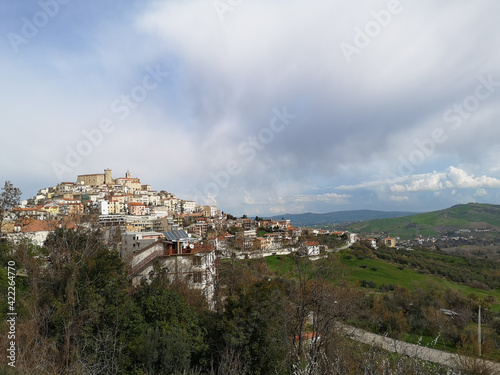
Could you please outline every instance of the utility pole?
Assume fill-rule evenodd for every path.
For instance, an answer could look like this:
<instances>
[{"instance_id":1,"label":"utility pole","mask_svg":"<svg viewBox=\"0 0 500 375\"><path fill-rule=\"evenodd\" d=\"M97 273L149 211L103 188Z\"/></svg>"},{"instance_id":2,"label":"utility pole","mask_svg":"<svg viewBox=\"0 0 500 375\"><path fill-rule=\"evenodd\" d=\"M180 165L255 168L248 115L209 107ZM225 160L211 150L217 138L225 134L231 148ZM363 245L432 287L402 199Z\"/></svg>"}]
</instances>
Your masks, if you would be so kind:
<instances>
[{"instance_id":1,"label":"utility pole","mask_svg":"<svg viewBox=\"0 0 500 375\"><path fill-rule=\"evenodd\" d=\"M479 305L478 322L478 352L480 358L481 356L481 305Z\"/></svg>"}]
</instances>

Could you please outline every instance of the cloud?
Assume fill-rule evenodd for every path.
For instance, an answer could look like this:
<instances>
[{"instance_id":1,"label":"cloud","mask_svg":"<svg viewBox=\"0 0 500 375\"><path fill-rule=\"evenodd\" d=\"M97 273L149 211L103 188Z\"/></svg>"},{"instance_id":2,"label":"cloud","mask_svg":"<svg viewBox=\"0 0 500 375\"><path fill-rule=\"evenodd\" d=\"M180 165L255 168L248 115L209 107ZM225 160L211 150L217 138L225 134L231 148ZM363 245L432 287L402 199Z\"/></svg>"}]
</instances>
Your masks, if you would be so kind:
<instances>
[{"instance_id":1,"label":"cloud","mask_svg":"<svg viewBox=\"0 0 500 375\"><path fill-rule=\"evenodd\" d=\"M442 180L444 174L433 173L421 176L416 176L410 183L406 184L395 184L390 187L390 191L398 193L407 192L423 191L427 191L442 190L444 186Z\"/></svg>"},{"instance_id":2,"label":"cloud","mask_svg":"<svg viewBox=\"0 0 500 375\"><path fill-rule=\"evenodd\" d=\"M248 191L245 191L244 193L243 204L248 205L253 205L257 204L255 200Z\"/></svg>"},{"instance_id":3,"label":"cloud","mask_svg":"<svg viewBox=\"0 0 500 375\"><path fill-rule=\"evenodd\" d=\"M276 207L271 207L269 208L269 212L272 214L281 214L286 213L286 209L283 207L278 206Z\"/></svg>"},{"instance_id":4,"label":"cloud","mask_svg":"<svg viewBox=\"0 0 500 375\"><path fill-rule=\"evenodd\" d=\"M480 189L479 189L475 192L474 196L480 197L484 197L484 196L488 195L488 194L487 190L486 190L482 188Z\"/></svg>"},{"instance_id":5,"label":"cloud","mask_svg":"<svg viewBox=\"0 0 500 375\"><path fill-rule=\"evenodd\" d=\"M470 77L461 78L461 63L468 64L474 53L461 45L451 52L442 48L458 39L473 40L470 29L479 34L484 30L465 26L470 24L470 14L487 16L492 10L477 4L466 6L449 3L435 7L432 3L404 4L404 9L377 38L348 65L339 47L342 42L353 43L356 27L363 28L373 13L387 6L386 2L350 5L340 1L315 0L307 2L293 0L284 5L280 2L258 0L239 5L221 21L209 3L201 0L157 2L139 17L137 26L146 33L157 38L165 49L182 60L186 70L179 78L179 95L188 98L200 125L196 130L205 135L230 111L233 116L235 129L244 138L269 120L270 109L285 104L293 111L303 111L301 117L268 148L262 151L261 155L270 157L267 173L274 168L284 168L294 179L315 162L319 173L326 175L335 173L341 168L357 167L371 161L377 155L389 163L398 149L396 140L404 139L410 133L421 138L430 127L443 126L442 112L471 93ZM454 18L443 27L442 14L453 14ZM218 138L217 148L231 147L230 143ZM402 151L408 149L406 142L399 142ZM216 143L208 138L203 140L214 147ZM445 66L447 75L443 75L439 66ZM305 128L311 136L303 138ZM364 151L352 153L353 148ZM486 23L494 21L486 16ZM377 133L368 131L377 127ZM421 24L427 25L423 33ZM428 95L429 86L433 93Z\"/></svg>"},{"instance_id":6,"label":"cloud","mask_svg":"<svg viewBox=\"0 0 500 375\"><path fill-rule=\"evenodd\" d=\"M77 174L101 172L106 166L120 172L128 169L158 190L166 189L183 198L193 198L195 187L225 211L237 214L242 210L299 209L321 211L335 209L336 203L355 208L387 209L390 203L420 204L410 192L498 188L498 181L493 175L498 161L500 127L491 126L500 120L500 96L495 91L455 129L442 115L475 93L479 76L500 80L500 55L494 52L500 43L500 34L496 33L500 2L436 2L429 0L401 2L403 10L348 63L339 45L355 43L356 33L374 20L373 14L387 8L387 0L358 3L336 0L258 0L241 2L221 20L210 0L134 0L124 8L115 1L104 0L96 4L70 2L16 54L5 37L0 46L0 118L5 125L0 147L2 159L16 161L0 165L0 175L23 183L20 188L32 196L41 186L57 183L51 161L64 161L68 148L79 144L84 129L91 130L103 116L118 116L109 109L114 100L129 95L143 79L147 67L161 66L170 76L134 108L126 121L116 121L116 129L66 177L73 181ZM0 13L0 33L20 32L23 17L31 18L40 8L37 2L9 2ZM271 126L274 110L285 107L297 117L267 143L261 142L242 153L238 150ZM446 136L405 176L397 170L430 139L435 129L442 129ZM242 171L207 194L205 188L214 184L214 176L226 171L228 161L238 162ZM475 176L466 168L442 170L457 163L489 166ZM308 195L315 190L327 194Z\"/></svg>"},{"instance_id":7,"label":"cloud","mask_svg":"<svg viewBox=\"0 0 500 375\"><path fill-rule=\"evenodd\" d=\"M483 187L500 188L500 180L493 177L489 177L485 175L479 177L475 177L471 174L467 174L467 172L462 169L451 167L448 176L447 187L466 188L478 188Z\"/></svg>"},{"instance_id":8,"label":"cloud","mask_svg":"<svg viewBox=\"0 0 500 375\"><path fill-rule=\"evenodd\" d=\"M486 187L493 188L500 188L500 179L484 175L476 177L472 174L467 173L465 170L451 166L446 173L437 173L435 172L424 175L415 176L411 182L404 184L395 184L390 187L390 191L397 193L409 192L428 191L435 191L447 189L453 189L482 188Z\"/></svg>"},{"instance_id":9,"label":"cloud","mask_svg":"<svg viewBox=\"0 0 500 375\"><path fill-rule=\"evenodd\" d=\"M298 195L293 197L293 201L298 202L333 202L339 204L343 204L348 202L348 199L352 197L352 196L348 194L326 193L327 194L313 195Z\"/></svg>"},{"instance_id":10,"label":"cloud","mask_svg":"<svg viewBox=\"0 0 500 375\"><path fill-rule=\"evenodd\" d=\"M392 195L391 197L390 195L390 200L398 202L406 201L410 199L409 198L408 196L398 196Z\"/></svg>"}]
</instances>

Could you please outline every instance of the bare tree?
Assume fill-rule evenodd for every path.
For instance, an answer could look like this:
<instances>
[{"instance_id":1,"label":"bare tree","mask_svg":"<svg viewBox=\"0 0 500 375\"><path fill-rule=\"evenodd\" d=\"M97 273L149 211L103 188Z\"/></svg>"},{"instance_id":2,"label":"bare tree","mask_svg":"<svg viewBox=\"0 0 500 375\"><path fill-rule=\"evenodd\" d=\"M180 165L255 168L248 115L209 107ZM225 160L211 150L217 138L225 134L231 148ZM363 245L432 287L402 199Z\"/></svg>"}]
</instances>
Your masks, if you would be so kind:
<instances>
[{"instance_id":1,"label":"bare tree","mask_svg":"<svg viewBox=\"0 0 500 375\"><path fill-rule=\"evenodd\" d=\"M331 351L336 341L336 320L344 316L355 301L353 294L347 296L343 284L345 272L340 263L336 259L329 257L313 262L306 258L297 256L295 258L297 268L298 280L296 287L291 296L293 343L291 350L294 371L302 367L301 373L312 375L322 373L325 364L323 360L325 351Z\"/></svg>"},{"instance_id":2,"label":"bare tree","mask_svg":"<svg viewBox=\"0 0 500 375\"><path fill-rule=\"evenodd\" d=\"M221 356L221 361L219 367L217 371L217 375L242 375L247 374L248 370L248 366L245 362L241 356L241 353L232 346L228 345L224 350Z\"/></svg>"},{"instance_id":3,"label":"bare tree","mask_svg":"<svg viewBox=\"0 0 500 375\"><path fill-rule=\"evenodd\" d=\"M3 222L8 211L14 207L19 205L21 194L20 189L14 186L10 181L6 181L3 188L0 194L0 230L3 226Z\"/></svg>"}]
</instances>

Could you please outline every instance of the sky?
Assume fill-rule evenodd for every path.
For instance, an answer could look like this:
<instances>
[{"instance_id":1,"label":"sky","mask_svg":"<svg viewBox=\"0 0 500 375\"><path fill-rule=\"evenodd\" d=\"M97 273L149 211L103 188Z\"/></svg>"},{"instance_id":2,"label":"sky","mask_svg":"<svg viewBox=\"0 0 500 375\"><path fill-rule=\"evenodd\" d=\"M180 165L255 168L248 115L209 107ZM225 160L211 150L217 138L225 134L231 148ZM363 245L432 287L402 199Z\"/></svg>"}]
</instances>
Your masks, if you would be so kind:
<instances>
[{"instance_id":1,"label":"sky","mask_svg":"<svg viewBox=\"0 0 500 375\"><path fill-rule=\"evenodd\" d=\"M500 204L500 35L499 1L428 0L350 1L328 0L105 0L98 1L68 0L11 1L0 1L0 181L11 181L22 190L24 199L35 195L39 189L75 180L78 174L102 173L105 168L112 169L114 178L123 177L127 171L155 190L165 190L201 204L211 204L228 213L265 216L289 213L339 211L361 209L425 212L470 202Z\"/></svg>"}]
</instances>

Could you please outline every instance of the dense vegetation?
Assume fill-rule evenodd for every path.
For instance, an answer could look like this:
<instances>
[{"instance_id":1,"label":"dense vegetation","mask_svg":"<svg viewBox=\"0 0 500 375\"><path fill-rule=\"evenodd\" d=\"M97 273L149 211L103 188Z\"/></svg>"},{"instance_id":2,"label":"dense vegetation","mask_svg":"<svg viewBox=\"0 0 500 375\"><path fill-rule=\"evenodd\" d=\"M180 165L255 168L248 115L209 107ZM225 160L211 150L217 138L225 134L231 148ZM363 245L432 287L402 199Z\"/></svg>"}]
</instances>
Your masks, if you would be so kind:
<instances>
[{"instance_id":1,"label":"dense vegetation","mask_svg":"<svg viewBox=\"0 0 500 375\"><path fill-rule=\"evenodd\" d=\"M160 269L156 271L151 283L132 287L128 282L125 267L117 252L104 245L99 230L90 228L73 231L61 229L50 235L43 248L36 248L27 243L16 245L0 244L0 259L3 264L15 260L17 271L17 365L15 370L5 370L5 355L2 359L3 373L35 374L244 374L447 374L447 369L401 356L391 355L345 338L336 322L345 321L396 337L413 334L434 338L448 347L457 346L467 353L474 341L473 323L475 310L480 300L451 291L430 288L411 290L394 284L382 292L350 284L345 260L333 255L314 261L293 255L256 260L226 260L220 266L220 286L216 291L214 308L210 309L201 292L187 288L182 279L170 283ZM486 339L485 355L498 344L499 318L490 310L484 317ZM378 256L361 247L343 255L356 257L356 251L368 258ZM448 308L460 314L458 319L448 319L439 308ZM4 267L0 271L2 294L6 294L6 275ZM5 322L8 305L2 297L1 314ZM0 349L5 353L6 343L2 339Z\"/></svg>"},{"instance_id":2,"label":"dense vegetation","mask_svg":"<svg viewBox=\"0 0 500 375\"><path fill-rule=\"evenodd\" d=\"M441 276L449 280L475 288L486 290L493 290L500 287L500 263L487 260L472 258L463 258L449 255L443 251L437 250L431 250L423 248L410 250L390 248L385 246L381 246L376 249L372 249L362 246L354 246L352 251L359 258L369 257L370 258L375 258L398 264L400 267L413 269L421 273Z\"/></svg>"},{"instance_id":3,"label":"dense vegetation","mask_svg":"<svg viewBox=\"0 0 500 375\"><path fill-rule=\"evenodd\" d=\"M372 249L357 243L350 250L340 253L344 263L359 267L356 271L361 286L378 290L383 296L382 300L388 310L402 312L408 324L396 327L396 334L404 327L403 332L433 337L437 334L449 342L449 347L454 348L459 344L463 333L473 328L472 322L477 321L477 313L480 305L488 310L483 312L493 346L496 350L500 348L500 314L493 311L499 311L500 283L500 263L483 260L451 256L438 250L421 249L413 250L399 250L382 246L377 249ZM442 308L456 313L449 319L440 314ZM439 317L443 320L438 330L432 320ZM383 326L382 331L391 331L392 327ZM397 308L393 305L396 301L400 301ZM373 327L380 333L380 328ZM429 275L435 275L430 279Z\"/></svg>"}]
</instances>

